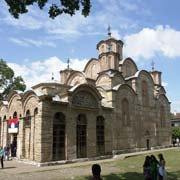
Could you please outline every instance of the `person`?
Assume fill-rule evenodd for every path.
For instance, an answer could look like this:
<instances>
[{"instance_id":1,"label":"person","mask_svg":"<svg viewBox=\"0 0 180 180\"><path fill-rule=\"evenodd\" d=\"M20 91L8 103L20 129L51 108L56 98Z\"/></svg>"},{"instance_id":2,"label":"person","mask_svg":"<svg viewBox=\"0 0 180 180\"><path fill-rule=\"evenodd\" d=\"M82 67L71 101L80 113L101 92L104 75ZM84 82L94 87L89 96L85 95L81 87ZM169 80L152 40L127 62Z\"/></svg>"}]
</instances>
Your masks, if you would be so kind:
<instances>
[{"instance_id":1,"label":"person","mask_svg":"<svg viewBox=\"0 0 180 180\"><path fill-rule=\"evenodd\" d=\"M2 146L0 146L0 157L2 170L4 167L3 159L4 157L4 151Z\"/></svg>"},{"instance_id":2,"label":"person","mask_svg":"<svg viewBox=\"0 0 180 180\"><path fill-rule=\"evenodd\" d=\"M150 156L146 156L145 159L143 166L143 170L144 180L152 180L152 176L150 164L151 163L151 159Z\"/></svg>"},{"instance_id":3,"label":"person","mask_svg":"<svg viewBox=\"0 0 180 180\"><path fill-rule=\"evenodd\" d=\"M10 150L8 143L4 148L4 150L5 160L8 161L9 159L9 148Z\"/></svg>"},{"instance_id":4,"label":"person","mask_svg":"<svg viewBox=\"0 0 180 180\"><path fill-rule=\"evenodd\" d=\"M165 163L165 161L163 156L160 152L160 154L158 154L159 162L159 166L158 170L159 176L159 180L162 180L166 179Z\"/></svg>"},{"instance_id":5,"label":"person","mask_svg":"<svg viewBox=\"0 0 180 180\"><path fill-rule=\"evenodd\" d=\"M155 156L153 155L150 156L151 160L150 166L152 175L152 180L157 180L158 171L158 167L159 163Z\"/></svg>"},{"instance_id":6,"label":"person","mask_svg":"<svg viewBox=\"0 0 180 180\"><path fill-rule=\"evenodd\" d=\"M101 168L99 164L93 164L92 166L92 170L93 178L89 179L92 180L102 180L100 173L101 175Z\"/></svg>"},{"instance_id":7,"label":"person","mask_svg":"<svg viewBox=\"0 0 180 180\"><path fill-rule=\"evenodd\" d=\"M179 138L176 138L177 147L179 147Z\"/></svg>"}]
</instances>

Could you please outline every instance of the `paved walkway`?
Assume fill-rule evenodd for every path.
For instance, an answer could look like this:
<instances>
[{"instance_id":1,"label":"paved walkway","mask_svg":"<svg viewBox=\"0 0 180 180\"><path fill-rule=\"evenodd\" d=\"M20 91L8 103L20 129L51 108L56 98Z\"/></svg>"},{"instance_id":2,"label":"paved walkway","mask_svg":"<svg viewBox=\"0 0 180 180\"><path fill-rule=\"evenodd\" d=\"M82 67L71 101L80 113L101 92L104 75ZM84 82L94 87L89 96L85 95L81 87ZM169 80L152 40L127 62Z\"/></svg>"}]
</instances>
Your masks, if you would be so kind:
<instances>
[{"instance_id":1,"label":"paved walkway","mask_svg":"<svg viewBox=\"0 0 180 180\"><path fill-rule=\"evenodd\" d=\"M0 169L0 179L9 180L56 180L73 179L77 176L89 176L91 173L91 165L98 162L99 163L116 161L114 160L119 159L123 159L127 157L132 156L148 153L152 154L154 152L159 151L163 151L171 149L175 149L173 148L167 148L165 149L155 150L139 152L134 153L130 153L119 155L114 156L114 158L110 159L101 160L95 161L78 162L71 164L67 164L52 166L39 167L22 162L17 161L15 160L9 161L5 161L4 164L5 168L4 169ZM115 173L119 171L115 167L103 166L103 171L107 173Z\"/></svg>"}]
</instances>

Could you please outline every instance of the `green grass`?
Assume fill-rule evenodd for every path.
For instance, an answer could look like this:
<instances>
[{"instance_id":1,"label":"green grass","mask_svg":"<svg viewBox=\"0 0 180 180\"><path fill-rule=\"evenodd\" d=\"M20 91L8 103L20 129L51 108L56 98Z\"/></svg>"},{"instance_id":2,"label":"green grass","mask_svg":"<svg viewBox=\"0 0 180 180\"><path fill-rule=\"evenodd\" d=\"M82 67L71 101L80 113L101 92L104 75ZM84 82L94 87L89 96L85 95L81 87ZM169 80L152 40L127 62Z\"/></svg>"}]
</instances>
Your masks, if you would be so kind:
<instances>
[{"instance_id":1,"label":"green grass","mask_svg":"<svg viewBox=\"0 0 180 180\"><path fill-rule=\"evenodd\" d=\"M103 180L144 180L142 173L142 166L144 162L145 156L148 154L142 154L144 155L140 155L127 158L123 160L115 160L111 162L100 163L102 170L102 174ZM174 149L170 150L159 152L149 152L149 156L151 153L153 154L157 157L158 153L163 153L166 163L166 167L168 178L168 180L180 180L180 149ZM85 176L87 177L77 177L73 179L75 180L87 180L91 177L89 176ZM90 164L88 168L91 168Z\"/></svg>"}]
</instances>

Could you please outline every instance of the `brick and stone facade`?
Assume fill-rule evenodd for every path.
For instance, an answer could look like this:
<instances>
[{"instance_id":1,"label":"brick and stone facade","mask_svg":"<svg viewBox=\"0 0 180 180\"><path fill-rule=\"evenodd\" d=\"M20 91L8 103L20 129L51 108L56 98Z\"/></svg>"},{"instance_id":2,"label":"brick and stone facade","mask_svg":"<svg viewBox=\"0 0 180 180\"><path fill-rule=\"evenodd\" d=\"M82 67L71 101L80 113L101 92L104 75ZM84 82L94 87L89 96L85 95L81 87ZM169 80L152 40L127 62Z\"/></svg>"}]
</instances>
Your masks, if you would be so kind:
<instances>
[{"instance_id":1,"label":"brick and stone facade","mask_svg":"<svg viewBox=\"0 0 180 180\"><path fill-rule=\"evenodd\" d=\"M39 162L45 162L63 160L71 160L79 158L89 158L104 155L109 155L115 152L123 152L144 149L161 146L169 146L171 142L170 113L170 104L166 96L165 90L161 83L161 72L155 71L138 70L134 61L130 58L123 59L123 42L114 38L109 34L108 38L99 42L97 48L99 55L97 59L95 58L90 59L86 65L83 72L78 71L68 68L60 72L60 79L57 83L55 81L37 84L32 89L25 92L21 92L15 91L10 94L7 102L1 102L0 107L1 126L0 127L0 144L4 146L9 143L15 143L17 147L17 157L21 159L26 159ZM19 119L18 133L8 133L8 120L15 117Z\"/></svg>"}]
</instances>

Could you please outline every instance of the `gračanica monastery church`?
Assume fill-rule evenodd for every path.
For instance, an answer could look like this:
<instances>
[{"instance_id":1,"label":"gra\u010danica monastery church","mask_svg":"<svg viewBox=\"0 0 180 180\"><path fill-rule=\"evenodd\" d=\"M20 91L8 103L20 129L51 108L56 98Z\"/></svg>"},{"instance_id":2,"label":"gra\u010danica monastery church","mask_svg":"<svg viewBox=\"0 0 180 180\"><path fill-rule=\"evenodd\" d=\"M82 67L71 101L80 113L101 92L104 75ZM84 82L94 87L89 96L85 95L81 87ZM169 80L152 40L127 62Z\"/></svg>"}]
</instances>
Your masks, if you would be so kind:
<instances>
[{"instance_id":1,"label":"gra\u010danica monastery church","mask_svg":"<svg viewBox=\"0 0 180 180\"><path fill-rule=\"evenodd\" d=\"M91 58L82 71L73 70L68 65L66 69L60 71L60 77L59 81L55 81L37 84L25 92L14 91L9 94L8 100L0 103L0 143L3 147L8 144L10 144L16 147L16 156L20 159L26 159L40 163L58 161L69 161L81 158L92 158L119 153L138 151L153 148L170 146L171 142L170 113L170 103L166 96L166 92L161 82L161 72L153 69L151 71L139 70L134 61L130 58L123 59L123 42L112 37L109 29L107 39L100 41L96 47L99 54L97 58Z\"/></svg>"}]
</instances>

